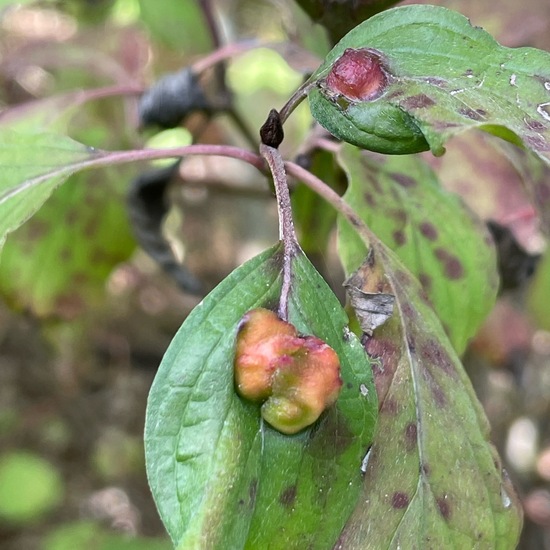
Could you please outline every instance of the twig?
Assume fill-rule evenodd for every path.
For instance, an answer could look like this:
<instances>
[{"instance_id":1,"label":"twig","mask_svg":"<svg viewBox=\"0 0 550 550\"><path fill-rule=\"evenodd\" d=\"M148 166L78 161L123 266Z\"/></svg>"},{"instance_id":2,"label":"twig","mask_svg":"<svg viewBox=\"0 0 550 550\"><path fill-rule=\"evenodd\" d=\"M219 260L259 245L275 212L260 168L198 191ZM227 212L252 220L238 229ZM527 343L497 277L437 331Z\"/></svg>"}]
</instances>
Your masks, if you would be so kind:
<instances>
[{"instance_id":1,"label":"twig","mask_svg":"<svg viewBox=\"0 0 550 550\"><path fill-rule=\"evenodd\" d=\"M307 96L309 92L312 88L316 86L318 80L313 80L310 78L303 84L298 88L281 109L279 114L280 114L281 123L283 124L287 120L290 115Z\"/></svg>"},{"instance_id":2,"label":"twig","mask_svg":"<svg viewBox=\"0 0 550 550\"><path fill-rule=\"evenodd\" d=\"M288 304L292 280L292 262L299 249L293 223L290 197L284 162L278 150L265 144L260 144L260 154L266 159L272 174L276 192L278 209L279 223L279 235L283 245L283 277L278 315L282 320L288 320Z\"/></svg>"},{"instance_id":3,"label":"twig","mask_svg":"<svg viewBox=\"0 0 550 550\"><path fill-rule=\"evenodd\" d=\"M200 74L211 67L227 59L241 54L261 46L261 42L255 39L235 43L231 43L216 50L211 53L200 58L191 65L192 69L196 74Z\"/></svg>"},{"instance_id":4,"label":"twig","mask_svg":"<svg viewBox=\"0 0 550 550\"><path fill-rule=\"evenodd\" d=\"M213 5L211 0L200 0L199 4L207 24L215 50L219 50L222 45L222 40L214 12ZM225 77L226 68L224 62L220 60L214 67L214 73L216 82L220 91L224 93L228 92Z\"/></svg>"},{"instance_id":5,"label":"twig","mask_svg":"<svg viewBox=\"0 0 550 550\"><path fill-rule=\"evenodd\" d=\"M347 219L357 232L361 236L369 243L376 242L374 234L357 214L350 205L331 188L313 174L295 163L288 161L284 163L288 173L301 181L330 204Z\"/></svg>"}]
</instances>

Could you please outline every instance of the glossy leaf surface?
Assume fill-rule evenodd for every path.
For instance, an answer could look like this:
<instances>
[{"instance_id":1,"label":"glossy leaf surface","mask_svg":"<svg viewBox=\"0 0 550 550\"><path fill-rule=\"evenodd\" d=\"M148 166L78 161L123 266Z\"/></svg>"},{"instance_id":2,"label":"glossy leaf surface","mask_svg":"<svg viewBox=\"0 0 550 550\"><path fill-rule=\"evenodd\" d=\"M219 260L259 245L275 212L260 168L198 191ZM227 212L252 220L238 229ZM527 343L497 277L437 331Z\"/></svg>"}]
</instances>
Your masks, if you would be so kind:
<instances>
[{"instance_id":1,"label":"glossy leaf surface","mask_svg":"<svg viewBox=\"0 0 550 550\"><path fill-rule=\"evenodd\" d=\"M444 325L456 350L461 353L495 303L498 287L497 265L494 247L485 225L471 214L458 197L443 190L432 170L416 156L384 157L365 153L350 145L344 145L338 156L340 163L347 175L349 183L344 198L384 243L393 250L408 269L418 279ZM341 220L339 236L339 252L347 274L353 272L363 261L367 253L366 245L351 226Z\"/></svg>"},{"instance_id":2,"label":"glossy leaf surface","mask_svg":"<svg viewBox=\"0 0 550 550\"><path fill-rule=\"evenodd\" d=\"M347 319L337 300L303 254L299 253L292 262L293 278L289 306L289 320L301 333L314 335L324 340L338 353L344 385L338 401L311 427L293 436L283 435L261 421L259 406L242 400L235 392L233 380L233 360L238 323L245 312L257 307L277 307L281 285L282 252L278 245L241 266L219 285L187 318L167 351L150 393L145 436L149 480L163 521L178 548L263 548L288 548L298 540L312 548L331 548L358 500L361 484L361 462L372 440L377 404L368 361L358 339L346 329Z\"/></svg>"},{"instance_id":3,"label":"glossy leaf surface","mask_svg":"<svg viewBox=\"0 0 550 550\"><path fill-rule=\"evenodd\" d=\"M445 140L469 128L479 127L513 142L520 143L550 163L550 53L530 48L507 48L500 45L483 29L472 26L466 17L441 7L414 5L391 9L372 17L348 33L329 54L313 78L318 78L318 84L309 94L311 109L315 118L337 137L366 149L391 154L415 153L430 148L435 155L443 154ZM351 101L327 88L325 80L334 64L348 48L360 50L366 48L376 57L387 75L382 95L371 101Z\"/></svg>"}]
</instances>

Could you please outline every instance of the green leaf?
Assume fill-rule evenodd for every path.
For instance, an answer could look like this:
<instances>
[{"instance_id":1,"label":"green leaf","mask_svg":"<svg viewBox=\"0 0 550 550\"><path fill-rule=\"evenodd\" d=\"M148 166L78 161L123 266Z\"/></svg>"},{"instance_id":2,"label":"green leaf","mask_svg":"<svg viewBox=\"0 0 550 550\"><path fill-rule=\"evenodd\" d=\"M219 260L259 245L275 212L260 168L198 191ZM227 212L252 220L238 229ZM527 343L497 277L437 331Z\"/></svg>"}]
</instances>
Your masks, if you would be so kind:
<instances>
[{"instance_id":1,"label":"green leaf","mask_svg":"<svg viewBox=\"0 0 550 550\"><path fill-rule=\"evenodd\" d=\"M481 28L472 26L466 17L441 7L412 5L392 9L376 15L349 32L329 54L313 78L318 84L309 95L312 113L317 120L337 137L366 149L393 154L413 153L430 148L435 155L442 154L444 142L450 137L469 128L478 127L515 143L521 143L550 163L550 54L533 48L507 48L500 45ZM324 79L335 62L347 48L358 49L367 48L377 56L387 74L387 80L379 97L369 101L347 101L342 96L336 97L327 90Z\"/></svg>"},{"instance_id":2,"label":"green leaf","mask_svg":"<svg viewBox=\"0 0 550 550\"><path fill-rule=\"evenodd\" d=\"M192 0L184 2L175 2L171 0L159 0L154 4L146 0L139 0L140 8L140 19L147 27L156 40L179 52L206 53L212 46L205 20L196 0Z\"/></svg>"},{"instance_id":3,"label":"green leaf","mask_svg":"<svg viewBox=\"0 0 550 550\"><path fill-rule=\"evenodd\" d=\"M219 285L187 318L167 352L152 386L147 411L145 441L149 480L161 516L177 548L288 548L300 540L309 548L331 548L358 499L361 485L361 462L372 440L377 405L368 361L357 338L346 329L347 318L334 295L301 252L292 261L293 277L289 306L289 321L305 334L312 334L326 341L339 355L344 385L337 403L313 426L294 436L284 436L261 421L259 406L244 401L237 396L233 382L233 360L238 323L245 312L257 307L276 307L281 289L282 249L276 246L240 267Z\"/></svg>"},{"instance_id":4,"label":"green leaf","mask_svg":"<svg viewBox=\"0 0 550 550\"><path fill-rule=\"evenodd\" d=\"M376 330L364 345L372 359L380 407L378 428L369 457L363 488L363 496L340 537L340 547L349 550L400 548L476 548L515 549L521 526L521 507L489 441L489 425L469 380L437 317L426 300L422 288L390 250L370 235L371 255L351 280L362 291L392 293L395 297L394 316Z\"/></svg>"},{"instance_id":5,"label":"green leaf","mask_svg":"<svg viewBox=\"0 0 550 550\"><path fill-rule=\"evenodd\" d=\"M443 190L432 170L416 156L381 157L361 151L353 146L344 145L337 158L348 176L349 186L344 197L378 238L394 251L407 268L420 281L458 354L463 352L469 339L473 336L494 305L498 288L498 277L495 249L485 225L471 214L458 197ZM339 218L339 251L346 273L351 273L362 263L367 253L367 247L355 230L343 217Z\"/></svg>"},{"instance_id":6,"label":"green leaf","mask_svg":"<svg viewBox=\"0 0 550 550\"><path fill-rule=\"evenodd\" d=\"M53 190L66 180L77 169L78 165L97 156L97 151L76 142L67 137L44 133L38 134L21 134L8 130L1 130L0 135L0 166L2 166L2 175L0 179L0 249L3 244L7 234L15 230L34 214L50 196Z\"/></svg>"},{"instance_id":7,"label":"green leaf","mask_svg":"<svg viewBox=\"0 0 550 550\"><path fill-rule=\"evenodd\" d=\"M100 302L105 295L104 283L114 266L128 258L136 244L131 234L125 210L125 203L120 195L124 181L119 170L112 169L78 174L69 182L56 190L50 200L25 224L16 231L5 243L0 262L0 292L9 304L18 309L28 310L39 316L59 315L69 319L91 305Z\"/></svg>"},{"instance_id":8,"label":"green leaf","mask_svg":"<svg viewBox=\"0 0 550 550\"><path fill-rule=\"evenodd\" d=\"M305 185L298 185L292 193L292 209L296 226L298 231L300 244L305 253L310 257L314 254L324 254L336 219L336 214L333 208L317 194ZM320 178L331 187L337 187L340 182L341 171L338 166L332 153L319 149L311 152L307 159L309 163L308 170Z\"/></svg>"}]
</instances>

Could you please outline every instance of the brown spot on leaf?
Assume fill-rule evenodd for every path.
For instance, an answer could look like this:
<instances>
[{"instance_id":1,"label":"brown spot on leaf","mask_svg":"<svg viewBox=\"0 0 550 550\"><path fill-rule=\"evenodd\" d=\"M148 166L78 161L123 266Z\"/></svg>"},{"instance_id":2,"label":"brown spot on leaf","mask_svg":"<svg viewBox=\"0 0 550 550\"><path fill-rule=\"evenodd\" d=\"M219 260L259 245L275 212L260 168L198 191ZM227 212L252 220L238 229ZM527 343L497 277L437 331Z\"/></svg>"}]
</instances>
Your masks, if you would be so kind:
<instances>
[{"instance_id":1,"label":"brown spot on leaf","mask_svg":"<svg viewBox=\"0 0 550 550\"><path fill-rule=\"evenodd\" d=\"M407 338L407 344L409 351L412 355L416 354L416 345L415 341L411 335L410 334Z\"/></svg>"},{"instance_id":2,"label":"brown spot on leaf","mask_svg":"<svg viewBox=\"0 0 550 550\"><path fill-rule=\"evenodd\" d=\"M352 101L367 101L374 100L382 94L387 86L388 78L379 53L369 49L354 49L348 48L333 65L324 82L329 93L343 96Z\"/></svg>"},{"instance_id":3,"label":"brown spot on leaf","mask_svg":"<svg viewBox=\"0 0 550 550\"><path fill-rule=\"evenodd\" d=\"M430 107L435 105L435 101L431 98L424 94L416 94L418 95L411 96L407 98L401 102L402 106L406 109L417 109Z\"/></svg>"},{"instance_id":4,"label":"brown spot on leaf","mask_svg":"<svg viewBox=\"0 0 550 550\"><path fill-rule=\"evenodd\" d=\"M386 99L389 101L396 98L401 97L403 94L404 96L405 91L400 89L397 89L387 94Z\"/></svg>"},{"instance_id":5,"label":"brown spot on leaf","mask_svg":"<svg viewBox=\"0 0 550 550\"><path fill-rule=\"evenodd\" d=\"M527 128L531 130L537 131L541 131L545 130L546 126L544 124L537 120L533 119L525 119L525 123Z\"/></svg>"},{"instance_id":6,"label":"brown spot on leaf","mask_svg":"<svg viewBox=\"0 0 550 550\"><path fill-rule=\"evenodd\" d=\"M425 288L421 288L418 294L419 298L429 307L433 309L433 304L428 295Z\"/></svg>"},{"instance_id":7,"label":"brown spot on leaf","mask_svg":"<svg viewBox=\"0 0 550 550\"><path fill-rule=\"evenodd\" d=\"M394 375L397 368L400 353L398 348L394 343L389 340L375 337L368 339L364 345L365 350L370 357L374 359L372 366L375 383L378 397L381 403L385 397Z\"/></svg>"},{"instance_id":8,"label":"brown spot on leaf","mask_svg":"<svg viewBox=\"0 0 550 550\"><path fill-rule=\"evenodd\" d=\"M98 219L90 219L86 224L83 231L85 236L90 238L95 236L98 230L98 228L99 224Z\"/></svg>"},{"instance_id":9,"label":"brown spot on leaf","mask_svg":"<svg viewBox=\"0 0 550 550\"><path fill-rule=\"evenodd\" d=\"M405 286L410 282L410 277L408 273L404 271L400 270L396 270L394 273L394 278L400 285Z\"/></svg>"},{"instance_id":10,"label":"brown spot on leaf","mask_svg":"<svg viewBox=\"0 0 550 550\"><path fill-rule=\"evenodd\" d=\"M538 151L550 151L550 144L541 136L525 136L524 141L529 147Z\"/></svg>"},{"instance_id":11,"label":"brown spot on leaf","mask_svg":"<svg viewBox=\"0 0 550 550\"><path fill-rule=\"evenodd\" d=\"M450 504L446 496L445 497L441 497L436 499L436 502L440 513L444 519L448 521L450 519L451 513L451 509Z\"/></svg>"},{"instance_id":12,"label":"brown spot on leaf","mask_svg":"<svg viewBox=\"0 0 550 550\"><path fill-rule=\"evenodd\" d=\"M422 222L419 227L420 229L421 234L431 241L435 241L438 237L438 232L435 226L431 223L426 221L427 222Z\"/></svg>"},{"instance_id":13,"label":"brown spot on leaf","mask_svg":"<svg viewBox=\"0 0 550 550\"><path fill-rule=\"evenodd\" d=\"M376 206L376 200L372 194L368 192L366 192L365 194L364 192L364 197L365 201L369 206L374 207Z\"/></svg>"},{"instance_id":14,"label":"brown spot on leaf","mask_svg":"<svg viewBox=\"0 0 550 550\"><path fill-rule=\"evenodd\" d=\"M428 477L429 477L431 473L431 469L429 465L426 463L421 463L420 468L420 473L425 476Z\"/></svg>"},{"instance_id":15,"label":"brown spot on leaf","mask_svg":"<svg viewBox=\"0 0 550 550\"><path fill-rule=\"evenodd\" d=\"M432 394L437 405L441 408L445 408L447 405L447 399L442 389L439 385L432 384L430 387Z\"/></svg>"},{"instance_id":16,"label":"brown spot on leaf","mask_svg":"<svg viewBox=\"0 0 550 550\"><path fill-rule=\"evenodd\" d=\"M416 180L408 175L396 172L393 172L389 174L392 179L397 183L403 187L407 188L416 186L417 184Z\"/></svg>"},{"instance_id":17,"label":"brown spot on leaf","mask_svg":"<svg viewBox=\"0 0 550 550\"><path fill-rule=\"evenodd\" d=\"M417 316L417 313L415 309L409 302L403 302L400 307L403 314L407 319L405 319L409 322L410 322L415 320Z\"/></svg>"},{"instance_id":18,"label":"brown spot on leaf","mask_svg":"<svg viewBox=\"0 0 550 550\"><path fill-rule=\"evenodd\" d=\"M430 364L442 370L447 374L455 378L457 377L455 368L447 352L440 343L433 339L430 339L421 346L420 353L421 358Z\"/></svg>"},{"instance_id":19,"label":"brown spot on leaf","mask_svg":"<svg viewBox=\"0 0 550 550\"><path fill-rule=\"evenodd\" d=\"M77 208L71 208L66 212L64 217L66 225L74 225L78 220L80 216L80 214Z\"/></svg>"},{"instance_id":20,"label":"brown spot on leaf","mask_svg":"<svg viewBox=\"0 0 550 550\"><path fill-rule=\"evenodd\" d=\"M429 274L424 273L420 273L418 276L419 281L423 289L427 291L431 290L432 284L432 279Z\"/></svg>"},{"instance_id":21,"label":"brown spot on leaf","mask_svg":"<svg viewBox=\"0 0 550 550\"><path fill-rule=\"evenodd\" d=\"M388 414L393 416L398 413L399 409L399 405L397 401L389 397L388 397L381 403L380 412L383 413Z\"/></svg>"},{"instance_id":22,"label":"brown spot on leaf","mask_svg":"<svg viewBox=\"0 0 550 550\"><path fill-rule=\"evenodd\" d=\"M409 423L405 429L405 447L408 452L412 451L416 449L417 443L417 427L416 423Z\"/></svg>"},{"instance_id":23,"label":"brown spot on leaf","mask_svg":"<svg viewBox=\"0 0 550 550\"><path fill-rule=\"evenodd\" d=\"M463 108L458 109L459 114L467 118L475 121L479 121L483 120L483 116L480 115L477 111L467 107L463 107Z\"/></svg>"},{"instance_id":24,"label":"brown spot on leaf","mask_svg":"<svg viewBox=\"0 0 550 550\"><path fill-rule=\"evenodd\" d=\"M40 239L49 232L51 226L47 223L34 217L27 225L23 226L27 233L27 238L31 240Z\"/></svg>"},{"instance_id":25,"label":"brown spot on leaf","mask_svg":"<svg viewBox=\"0 0 550 550\"><path fill-rule=\"evenodd\" d=\"M257 494L258 485L258 481L257 479L253 479L250 484L249 487L249 504L252 509L254 507Z\"/></svg>"},{"instance_id":26,"label":"brown spot on leaf","mask_svg":"<svg viewBox=\"0 0 550 550\"><path fill-rule=\"evenodd\" d=\"M279 498L279 502L285 507L292 507L296 498L297 488L295 484L286 488L281 494Z\"/></svg>"},{"instance_id":27,"label":"brown spot on leaf","mask_svg":"<svg viewBox=\"0 0 550 550\"><path fill-rule=\"evenodd\" d=\"M444 273L449 279L454 280L461 279L464 275L464 269L462 264L456 256L442 248L437 248L434 252L437 259L441 262L443 267Z\"/></svg>"},{"instance_id":28,"label":"brown spot on leaf","mask_svg":"<svg viewBox=\"0 0 550 550\"><path fill-rule=\"evenodd\" d=\"M407 240L406 237L405 233L401 230L395 230L392 235L395 242L397 246L401 246L405 244Z\"/></svg>"},{"instance_id":29,"label":"brown spot on leaf","mask_svg":"<svg viewBox=\"0 0 550 550\"><path fill-rule=\"evenodd\" d=\"M338 413L336 407L330 407L320 419L311 432L307 447L307 452L312 456L325 459L334 459L346 451L354 440L354 436L349 429L346 418L342 415Z\"/></svg>"},{"instance_id":30,"label":"brown spot on leaf","mask_svg":"<svg viewBox=\"0 0 550 550\"><path fill-rule=\"evenodd\" d=\"M435 402L438 407L443 408L447 407L447 398L441 387L434 377L431 371L425 365L422 371L422 375L428 386L431 392Z\"/></svg>"},{"instance_id":31,"label":"brown spot on leaf","mask_svg":"<svg viewBox=\"0 0 550 550\"><path fill-rule=\"evenodd\" d=\"M403 224L406 223L407 219L407 214L405 210L397 209L393 209L389 211L388 210L388 215L397 221Z\"/></svg>"},{"instance_id":32,"label":"brown spot on leaf","mask_svg":"<svg viewBox=\"0 0 550 550\"><path fill-rule=\"evenodd\" d=\"M433 121L432 125L435 131L442 132L449 129L461 127L461 124L451 122L441 121Z\"/></svg>"},{"instance_id":33,"label":"brown spot on leaf","mask_svg":"<svg viewBox=\"0 0 550 550\"><path fill-rule=\"evenodd\" d=\"M395 492L392 497L392 507L398 509L402 509L407 507L409 503L409 498L407 494L402 492Z\"/></svg>"},{"instance_id":34,"label":"brown spot on leaf","mask_svg":"<svg viewBox=\"0 0 550 550\"><path fill-rule=\"evenodd\" d=\"M429 77L425 78L425 80L428 84L443 88L446 86L447 82L446 80L440 78L434 77Z\"/></svg>"}]
</instances>

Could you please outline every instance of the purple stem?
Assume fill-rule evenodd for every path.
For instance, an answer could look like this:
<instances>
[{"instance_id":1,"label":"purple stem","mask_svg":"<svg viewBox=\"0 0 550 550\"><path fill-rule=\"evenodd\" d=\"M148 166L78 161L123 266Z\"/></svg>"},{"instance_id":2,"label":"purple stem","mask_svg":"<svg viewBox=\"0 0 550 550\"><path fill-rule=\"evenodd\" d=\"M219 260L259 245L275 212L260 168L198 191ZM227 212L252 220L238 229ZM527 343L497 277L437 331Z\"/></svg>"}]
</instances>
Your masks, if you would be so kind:
<instances>
[{"instance_id":1,"label":"purple stem","mask_svg":"<svg viewBox=\"0 0 550 550\"><path fill-rule=\"evenodd\" d=\"M301 181L330 204L348 220L355 230L366 242L371 243L376 242L373 233L348 203L331 188L313 174L295 163L286 161L285 164L288 173Z\"/></svg>"},{"instance_id":2,"label":"purple stem","mask_svg":"<svg viewBox=\"0 0 550 550\"><path fill-rule=\"evenodd\" d=\"M288 305L292 280L292 262L299 249L294 228L289 190L287 180L285 168L285 164L278 149L262 144L260 146L260 153L266 160L271 171L274 183L277 199L279 223L279 237L283 244L283 277L278 315L282 319L288 321Z\"/></svg>"},{"instance_id":3,"label":"purple stem","mask_svg":"<svg viewBox=\"0 0 550 550\"><path fill-rule=\"evenodd\" d=\"M281 109L279 113L281 122L283 125L289 116L296 108L307 96L310 90L317 85L317 80L311 80L309 79L297 89L294 93Z\"/></svg>"},{"instance_id":4,"label":"purple stem","mask_svg":"<svg viewBox=\"0 0 550 550\"><path fill-rule=\"evenodd\" d=\"M261 157L251 152L234 146L220 145L197 144L183 147L168 149L149 149L111 152L89 148L91 156L88 160L79 161L54 168L49 171L28 179L17 186L8 190L4 194L0 194L0 205L11 198L56 176L64 176L82 170L132 162L178 157L189 155L209 155L222 156L239 159L252 165L260 171L265 173L265 163Z\"/></svg>"}]
</instances>

